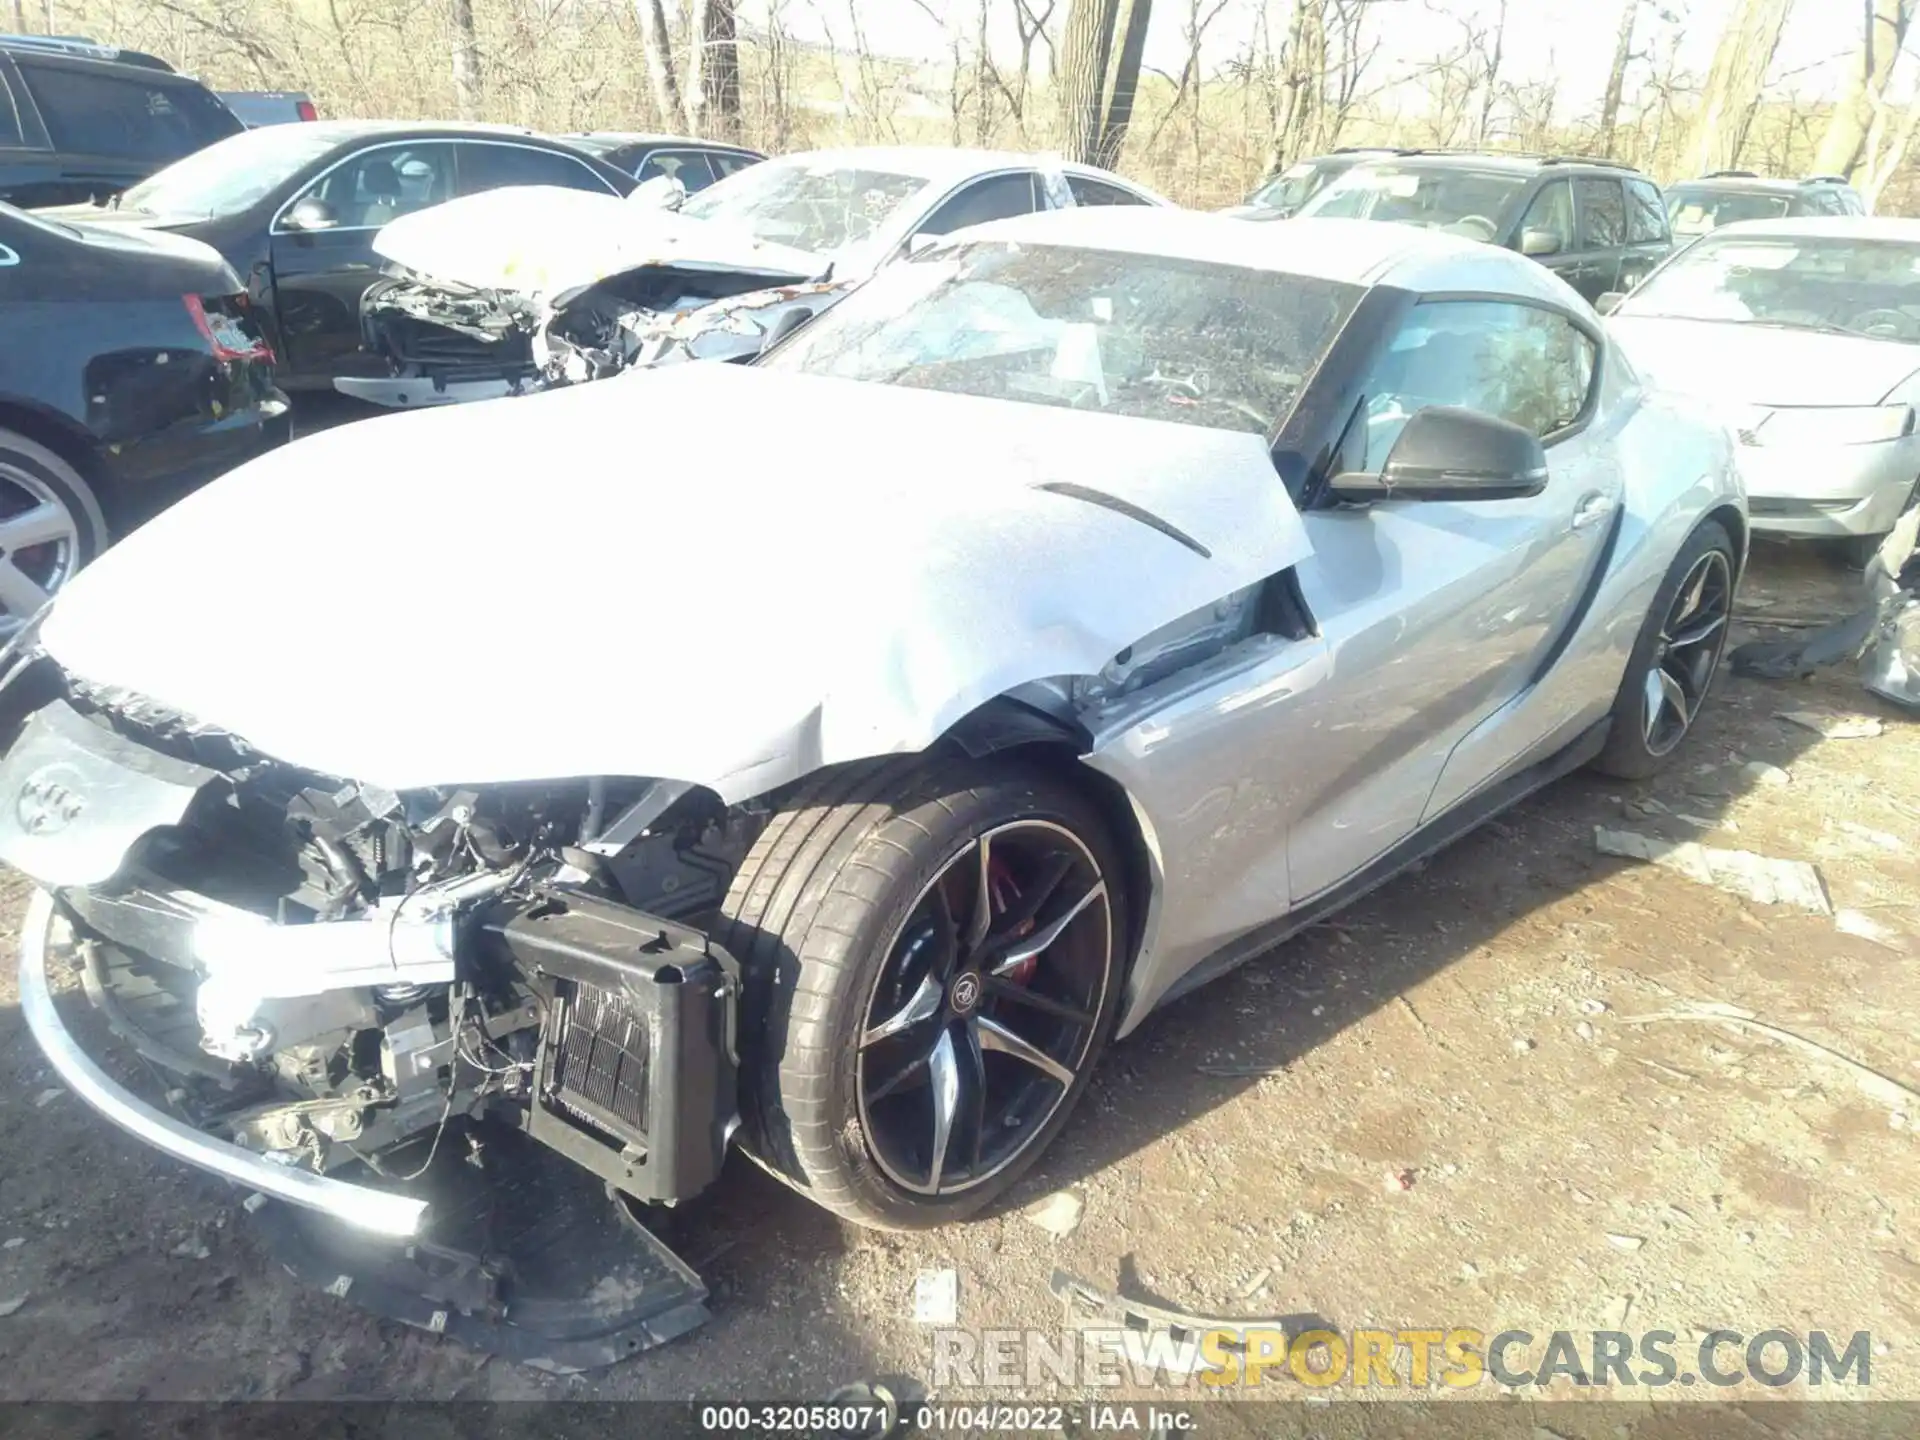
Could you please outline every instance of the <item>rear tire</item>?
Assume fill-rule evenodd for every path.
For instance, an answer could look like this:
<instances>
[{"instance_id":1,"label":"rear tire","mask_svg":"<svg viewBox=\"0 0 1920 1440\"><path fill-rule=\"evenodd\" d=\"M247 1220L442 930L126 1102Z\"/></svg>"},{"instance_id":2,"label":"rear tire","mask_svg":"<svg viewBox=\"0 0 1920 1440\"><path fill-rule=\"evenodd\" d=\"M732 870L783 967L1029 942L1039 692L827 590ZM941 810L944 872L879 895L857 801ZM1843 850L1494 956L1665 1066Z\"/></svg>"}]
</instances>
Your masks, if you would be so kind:
<instances>
[{"instance_id":1,"label":"rear tire","mask_svg":"<svg viewBox=\"0 0 1920 1440\"><path fill-rule=\"evenodd\" d=\"M1690 733L1708 694L1728 641L1738 556L1729 533L1719 521L1703 521L1683 545L1655 596L1629 659L1612 714L1608 741L1592 768L1618 778L1645 779L1660 771Z\"/></svg>"},{"instance_id":2,"label":"rear tire","mask_svg":"<svg viewBox=\"0 0 1920 1440\"><path fill-rule=\"evenodd\" d=\"M53 451L17 432L0 427L0 641L10 637L64 582L107 547L108 532L98 497L76 469Z\"/></svg>"},{"instance_id":3,"label":"rear tire","mask_svg":"<svg viewBox=\"0 0 1920 1440\"><path fill-rule=\"evenodd\" d=\"M718 936L743 966L742 1137L750 1153L773 1173L831 1211L865 1226L923 1229L966 1217L992 1203L1029 1167L1068 1120L1117 1017L1128 933L1121 864L1098 807L1065 781L1021 761L914 757L830 768L808 779L763 831L730 887Z\"/></svg>"}]
</instances>

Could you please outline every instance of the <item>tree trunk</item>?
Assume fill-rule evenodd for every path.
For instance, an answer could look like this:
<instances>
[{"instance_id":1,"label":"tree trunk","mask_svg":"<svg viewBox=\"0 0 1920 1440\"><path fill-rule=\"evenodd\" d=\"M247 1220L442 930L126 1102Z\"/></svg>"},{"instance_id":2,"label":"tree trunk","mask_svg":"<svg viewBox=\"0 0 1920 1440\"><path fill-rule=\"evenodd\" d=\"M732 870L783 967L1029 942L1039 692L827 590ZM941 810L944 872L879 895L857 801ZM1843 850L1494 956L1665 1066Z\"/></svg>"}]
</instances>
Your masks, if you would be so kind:
<instances>
[{"instance_id":1,"label":"tree trunk","mask_svg":"<svg viewBox=\"0 0 1920 1440\"><path fill-rule=\"evenodd\" d=\"M1096 163L1107 169L1117 169L1132 116L1151 12L1151 0L1126 0L1126 13L1111 91L1099 138Z\"/></svg>"},{"instance_id":2,"label":"tree trunk","mask_svg":"<svg viewBox=\"0 0 1920 1440\"><path fill-rule=\"evenodd\" d=\"M1825 128L1813 163L1813 173L1851 176L1862 163L1875 107L1881 102L1913 16L1914 0L1864 0L1864 42Z\"/></svg>"},{"instance_id":3,"label":"tree trunk","mask_svg":"<svg viewBox=\"0 0 1920 1440\"><path fill-rule=\"evenodd\" d=\"M1060 53L1058 80L1058 140L1065 159L1092 164L1098 156L1104 113L1104 88L1116 25L1119 0L1072 0Z\"/></svg>"},{"instance_id":4,"label":"tree trunk","mask_svg":"<svg viewBox=\"0 0 1920 1440\"><path fill-rule=\"evenodd\" d=\"M451 0L452 36L452 77L458 114L462 120L472 121L481 118L481 91L478 47L472 0Z\"/></svg>"},{"instance_id":5,"label":"tree trunk","mask_svg":"<svg viewBox=\"0 0 1920 1440\"><path fill-rule=\"evenodd\" d=\"M57 34L54 0L43 0L43 15L46 34L50 36Z\"/></svg>"},{"instance_id":6,"label":"tree trunk","mask_svg":"<svg viewBox=\"0 0 1920 1440\"><path fill-rule=\"evenodd\" d=\"M662 0L634 0L656 113L663 130L677 126L683 113L681 98Z\"/></svg>"},{"instance_id":7,"label":"tree trunk","mask_svg":"<svg viewBox=\"0 0 1920 1440\"><path fill-rule=\"evenodd\" d=\"M1793 0L1739 0L1719 38L1716 52L1680 168L1681 175L1703 175L1737 166L1760 96Z\"/></svg>"},{"instance_id":8,"label":"tree trunk","mask_svg":"<svg viewBox=\"0 0 1920 1440\"><path fill-rule=\"evenodd\" d=\"M1600 156L1613 157L1613 143L1623 96L1625 75L1632 58L1632 46L1641 0L1624 0L1613 60L1604 94L1599 127L1598 144Z\"/></svg>"},{"instance_id":9,"label":"tree trunk","mask_svg":"<svg viewBox=\"0 0 1920 1440\"><path fill-rule=\"evenodd\" d=\"M23 34L27 33L25 14L25 0L12 0L13 34Z\"/></svg>"},{"instance_id":10,"label":"tree trunk","mask_svg":"<svg viewBox=\"0 0 1920 1440\"><path fill-rule=\"evenodd\" d=\"M1498 84L1504 56L1504 35L1508 9L1507 0L1499 0L1491 50L1487 60L1476 138L1476 143L1482 146L1486 145L1491 127L1491 118L1498 95Z\"/></svg>"},{"instance_id":11,"label":"tree trunk","mask_svg":"<svg viewBox=\"0 0 1920 1440\"><path fill-rule=\"evenodd\" d=\"M685 102L686 121L691 134L707 138L736 139L739 131L740 99L736 16L733 0L694 0Z\"/></svg>"},{"instance_id":12,"label":"tree trunk","mask_svg":"<svg viewBox=\"0 0 1920 1440\"><path fill-rule=\"evenodd\" d=\"M1327 49L1323 0L1297 0L1283 55L1283 72L1274 98L1273 138L1266 175L1271 179L1318 146L1325 100Z\"/></svg>"}]
</instances>

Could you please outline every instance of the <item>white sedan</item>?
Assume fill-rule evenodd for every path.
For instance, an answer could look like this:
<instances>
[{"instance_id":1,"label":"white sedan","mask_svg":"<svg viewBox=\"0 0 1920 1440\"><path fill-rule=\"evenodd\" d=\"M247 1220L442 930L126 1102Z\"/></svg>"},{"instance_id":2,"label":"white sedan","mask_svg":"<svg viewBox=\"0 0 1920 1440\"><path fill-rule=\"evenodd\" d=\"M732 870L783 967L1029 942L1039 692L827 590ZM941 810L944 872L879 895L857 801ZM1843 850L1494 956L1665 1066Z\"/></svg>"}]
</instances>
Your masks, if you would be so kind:
<instances>
[{"instance_id":1,"label":"white sedan","mask_svg":"<svg viewBox=\"0 0 1920 1440\"><path fill-rule=\"evenodd\" d=\"M1672 257L1628 297L1602 297L1614 336L1640 369L1663 386L1715 402L1740 441L1737 451L1756 532L1842 541L1854 563L1863 563L1914 497L1920 470L1920 437L1915 434L1915 405L1920 402L1920 221L1850 218L1742 222L1722 227Z\"/></svg>"}]
</instances>

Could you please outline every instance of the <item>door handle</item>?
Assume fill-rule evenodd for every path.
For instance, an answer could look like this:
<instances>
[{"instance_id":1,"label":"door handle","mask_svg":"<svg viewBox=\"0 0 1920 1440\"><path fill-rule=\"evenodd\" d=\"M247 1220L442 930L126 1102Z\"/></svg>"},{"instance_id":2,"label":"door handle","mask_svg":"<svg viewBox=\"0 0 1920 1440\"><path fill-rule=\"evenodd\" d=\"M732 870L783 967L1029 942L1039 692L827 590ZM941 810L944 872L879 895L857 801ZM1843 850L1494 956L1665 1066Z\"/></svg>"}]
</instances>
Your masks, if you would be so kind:
<instances>
[{"instance_id":1,"label":"door handle","mask_svg":"<svg viewBox=\"0 0 1920 1440\"><path fill-rule=\"evenodd\" d=\"M1612 497L1602 492L1592 492L1583 497L1577 505L1572 518L1570 528L1574 530L1584 529L1605 518L1613 512L1615 503Z\"/></svg>"}]
</instances>

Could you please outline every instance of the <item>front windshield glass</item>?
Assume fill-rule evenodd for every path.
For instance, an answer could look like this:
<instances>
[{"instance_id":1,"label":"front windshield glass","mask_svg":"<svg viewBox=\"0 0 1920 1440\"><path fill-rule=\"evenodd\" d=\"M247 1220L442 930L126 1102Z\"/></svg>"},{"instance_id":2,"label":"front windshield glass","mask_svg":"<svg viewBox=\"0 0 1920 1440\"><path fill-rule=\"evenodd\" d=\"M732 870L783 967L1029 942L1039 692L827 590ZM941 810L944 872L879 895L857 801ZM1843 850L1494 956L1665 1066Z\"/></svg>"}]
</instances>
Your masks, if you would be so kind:
<instances>
[{"instance_id":1,"label":"front windshield glass","mask_svg":"<svg viewBox=\"0 0 1920 1440\"><path fill-rule=\"evenodd\" d=\"M1720 233L1699 240L1636 290L1616 314L1726 321L1831 331L1906 342L1920 342L1920 244L1836 235L1816 237L1748 236Z\"/></svg>"},{"instance_id":2,"label":"front windshield glass","mask_svg":"<svg viewBox=\"0 0 1920 1440\"><path fill-rule=\"evenodd\" d=\"M1319 173L1313 162L1301 162L1290 167L1251 194L1246 203L1290 212L1298 209L1314 192Z\"/></svg>"},{"instance_id":3,"label":"front windshield glass","mask_svg":"<svg viewBox=\"0 0 1920 1440\"><path fill-rule=\"evenodd\" d=\"M1373 165L1358 166L1327 185L1301 208L1300 217L1353 218L1395 222L1448 231L1491 242L1497 236L1500 217L1527 182L1523 176L1489 171Z\"/></svg>"},{"instance_id":4,"label":"front windshield glass","mask_svg":"<svg viewBox=\"0 0 1920 1440\"><path fill-rule=\"evenodd\" d=\"M1787 215L1791 200L1785 195L1747 192L1696 191L1669 191L1667 199L1669 226L1675 235L1698 236L1723 225L1748 220L1780 218Z\"/></svg>"},{"instance_id":5,"label":"front windshield glass","mask_svg":"<svg viewBox=\"0 0 1920 1440\"><path fill-rule=\"evenodd\" d=\"M340 135L302 124L268 126L234 135L186 157L125 191L118 207L167 216L210 218L235 214L260 201L309 164L325 156L341 143Z\"/></svg>"},{"instance_id":6,"label":"front windshield glass","mask_svg":"<svg viewBox=\"0 0 1920 1440\"><path fill-rule=\"evenodd\" d=\"M924 177L801 160L774 160L751 166L715 183L684 201L679 214L741 227L758 239L817 253L833 252L869 239L892 219L902 206L930 184Z\"/></svg>"},{"instance_id":7,"label":"front windshield glass","mask_svg":"<svg viewBox=\"0 0 1920 1440\"><path fill-rule=\"evenodd\" d=\"M767 356L766 365L790 371L1265 434L1281 423L1360 295L1359 286L1192 260L1064 247L983 242L892 265Z\"/></svg>"}]
</instances>

